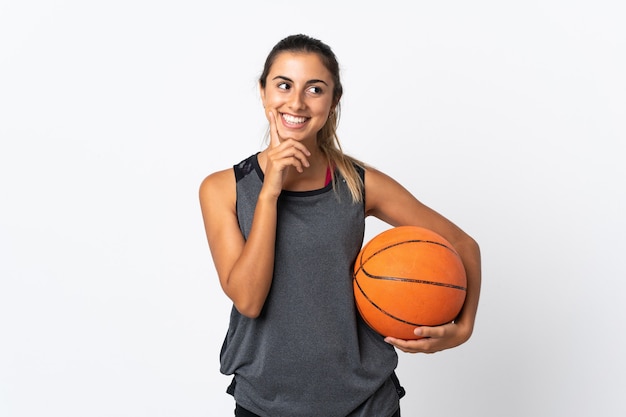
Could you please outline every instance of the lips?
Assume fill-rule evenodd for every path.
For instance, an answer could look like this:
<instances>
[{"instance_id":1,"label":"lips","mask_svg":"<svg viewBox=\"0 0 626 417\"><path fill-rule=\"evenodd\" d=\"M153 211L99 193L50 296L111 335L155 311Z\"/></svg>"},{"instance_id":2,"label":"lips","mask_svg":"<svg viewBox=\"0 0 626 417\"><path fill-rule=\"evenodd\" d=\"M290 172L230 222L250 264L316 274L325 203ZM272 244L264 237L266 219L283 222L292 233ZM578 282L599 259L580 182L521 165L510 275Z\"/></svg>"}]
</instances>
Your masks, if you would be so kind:
<instances>
[{"instance_id":1,"label":"lips","mask_svg":"<svg viewBox=\"0 0 626 417\"><path fill-rule=\"evenodd\" d=\"M305 123L308 119L307 117L302 117L290 115L288 114L282 113L281 116L284 121L287 125L300 125Z\"/></svg>"}]
</instances>

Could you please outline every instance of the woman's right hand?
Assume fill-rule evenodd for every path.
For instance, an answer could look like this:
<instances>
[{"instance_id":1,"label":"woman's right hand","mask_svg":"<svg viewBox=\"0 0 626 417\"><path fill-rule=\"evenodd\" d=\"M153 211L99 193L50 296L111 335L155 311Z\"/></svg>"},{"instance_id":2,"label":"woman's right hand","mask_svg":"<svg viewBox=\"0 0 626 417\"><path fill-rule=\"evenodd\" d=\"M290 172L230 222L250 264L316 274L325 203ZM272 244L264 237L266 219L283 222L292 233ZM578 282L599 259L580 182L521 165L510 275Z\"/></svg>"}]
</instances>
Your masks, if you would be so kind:
<instances>
[{"instance_id":1,"label":"woman's right hand","mask_svg":"<svg viewBox=\"0 0 626 417\"><path fill-rule=\"evenodd\" d=\"M263 187L272 197L278 198L282 190L285 179L290 169L293 168L302 173L304 169L310 165L308 159L311 154L304 144L292 138L281 138L278 131L276 116L274 111L268 110L268 118L270 125L270 144L266 150L266 161L264 174L265 176Z\"/></svg>"}]
</instances>

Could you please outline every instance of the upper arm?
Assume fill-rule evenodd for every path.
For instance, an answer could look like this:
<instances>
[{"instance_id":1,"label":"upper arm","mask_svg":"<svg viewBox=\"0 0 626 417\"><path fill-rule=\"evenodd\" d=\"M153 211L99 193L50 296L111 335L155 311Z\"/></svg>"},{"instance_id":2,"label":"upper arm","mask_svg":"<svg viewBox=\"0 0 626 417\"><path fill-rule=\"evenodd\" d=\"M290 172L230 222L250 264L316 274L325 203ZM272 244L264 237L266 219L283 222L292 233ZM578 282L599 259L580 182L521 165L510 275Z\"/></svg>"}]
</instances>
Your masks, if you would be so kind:
<instances>
[{"instance_id":1,"label":"upper arm","mask_svg":"<svg viewBox=\"0 0 626 417\"><path fill-rule=\"evenodd\" d=\"M229 275L244 246L244 239L239 227L236 211L236 181L233 169L229 169L211 174L202 181L199 191L200 204L207 238L212 257L222 286Z\"/></svg>"},{"instance_id":2,"label":"upper arm","mask_svg":"<svg viewBox=\"0 0 626 417\"><path fill-rule=\"evenodd\" d=\"M399 226L408 225L424 227L437 232L452 243L468 237L465 233L445 217L421 202L411 193L394 179L376 169L368 168L365 174L365 205L366 215L371 215L393 226Z\"/></svg>"},{"instance_id":3,"label":"upper arm","mask_svg":"<svg viewBox=\"0 0 626 417\"><path fill-rule=\"evenodd\" d=\"M464 329L462 333L463 341L470 337L474 324L479 298L481 282L481 259L479 246L475 240L446 218L417 200L411 193L390 177L373 169L367 169L365 176L365 205L366 215L372 215L394 226L412 225L427 228L439 234L449 241L459 254L465 266L468 282L465 302L462 311L455 320L456 325L462 325Z\"/></svg>"}]
</instances>

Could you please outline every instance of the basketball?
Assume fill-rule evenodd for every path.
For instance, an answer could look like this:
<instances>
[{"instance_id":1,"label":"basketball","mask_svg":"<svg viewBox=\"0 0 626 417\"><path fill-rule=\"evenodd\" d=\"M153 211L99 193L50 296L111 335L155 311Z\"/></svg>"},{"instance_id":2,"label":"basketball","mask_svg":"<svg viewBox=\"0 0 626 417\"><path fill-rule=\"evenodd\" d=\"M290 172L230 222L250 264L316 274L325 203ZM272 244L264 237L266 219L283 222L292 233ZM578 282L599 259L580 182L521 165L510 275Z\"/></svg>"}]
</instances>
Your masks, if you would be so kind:
<instances>
[{"instance_id":1,"label":"basketball","mask_svg":"<svg viewBox=\"0 0 626 417\"><path fill-rule=\"evenodd\" d=\"M353 282L356 305L361 316L370 327L383 336L390 336L402 339L418 339L413 330L419 326L436 326L452 322L460 311L465 300L467 280L464 267L460 257L451 244L440 235L428 229L412 226L402 226L389 229L375 236L359 252L354 267Z\"/></svg>"}]
</instances>

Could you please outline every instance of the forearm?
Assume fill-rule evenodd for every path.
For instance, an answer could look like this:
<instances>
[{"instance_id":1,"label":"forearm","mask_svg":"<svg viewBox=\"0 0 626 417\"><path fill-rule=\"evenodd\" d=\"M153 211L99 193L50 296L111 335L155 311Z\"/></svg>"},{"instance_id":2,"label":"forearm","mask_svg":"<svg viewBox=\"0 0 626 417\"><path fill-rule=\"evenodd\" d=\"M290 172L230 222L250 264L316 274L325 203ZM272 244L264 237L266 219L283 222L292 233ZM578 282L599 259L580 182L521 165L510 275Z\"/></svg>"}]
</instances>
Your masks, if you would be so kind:
<instances>
[{"instance_id":1,"label":"forearm","mask_svg":"<svg viewBox=\"0 0 626 417\"><path fill-rule=\"evenodd\" d=\"M480 249L477 243L472 238L468 238L455 247L461 257L466 270L467 282L466 298L461 311L454 322L463 329L463 336L465 340L469 339L473 331L479 301L481 285L481 260Z\"/></svg>"},{"instance_id":2,"label":"forearm","mask_svg":"<svg viewBox=\"0 0 626 417\"><path fill-rule=\"evenodd\" d=\"M273 276L277 211L276 200L272 198L266 198L261 194L257 203L250 232L240 256L234 265L225 283L225 290L239 312L244 315L253 318L259 315L265 302L271 286Z\"/></svg>"}]
</instances>

